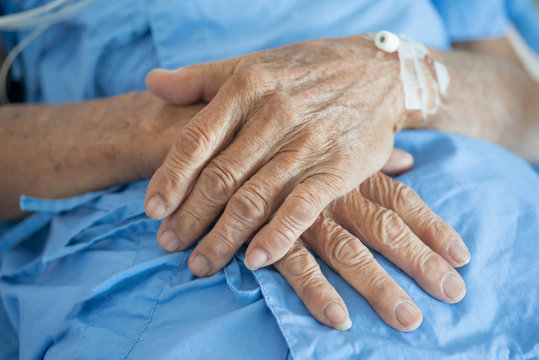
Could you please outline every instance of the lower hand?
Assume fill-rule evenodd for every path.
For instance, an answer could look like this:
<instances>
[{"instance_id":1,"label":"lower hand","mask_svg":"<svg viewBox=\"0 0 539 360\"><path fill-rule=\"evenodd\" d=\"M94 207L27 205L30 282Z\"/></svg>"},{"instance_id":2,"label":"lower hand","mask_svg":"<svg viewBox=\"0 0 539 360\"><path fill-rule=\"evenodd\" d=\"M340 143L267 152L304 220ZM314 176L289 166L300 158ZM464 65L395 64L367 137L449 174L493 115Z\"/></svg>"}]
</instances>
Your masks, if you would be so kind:
<instances>
[{"instance_id":1,"label":"lower hand","mask_svg":"<svg viewBox=\"0 0 539 360\"><path fill-rule=\"evenodd\" d=\"M454 268L465 265L470 259L470 254L459 235L427 207L415 192L406 186L378 172L367 180L357 189L333 202L275 266L295 290L315 318L326 325L346 330L351 324L346 306L343 300L323 275L309 247L363 296L386 323L397 330L408 331L414 330L421 324L422 315L420 310L406 293L384 270L375 259L369 249L376 250L409 275L431 296L448 303L456 303L464 297L466 290L463 280Z\"/></svg>"}]
</instances>

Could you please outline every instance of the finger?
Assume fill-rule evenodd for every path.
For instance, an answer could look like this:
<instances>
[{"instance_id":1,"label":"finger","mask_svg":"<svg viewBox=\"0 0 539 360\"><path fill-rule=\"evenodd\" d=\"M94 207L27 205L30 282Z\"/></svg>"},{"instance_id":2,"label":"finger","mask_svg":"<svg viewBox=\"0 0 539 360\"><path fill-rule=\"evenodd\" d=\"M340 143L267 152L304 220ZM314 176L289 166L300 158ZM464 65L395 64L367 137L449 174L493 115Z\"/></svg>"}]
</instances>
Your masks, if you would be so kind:
<instances>
[{"instance_id":1,"label":"finger","mask_svg":"<svg viewBox=\"0 0 539 360\"><path fill-rule=\"evenodd\" d=\"M470 261L471 255L463 241L457 232L434 213L421 199L417 193L407 186L382 174L377 174L364 182L360 188L361 193L368 199L396 212L419 238L431 248L439 254L453 266L457 267L465 265Z\"/></svg>"},{"instance_id":2,"label":"finger","mask_svg":"<svg viewBox=\"0 0 539 360\"><path fill-rule=\"evenodd\" d=\"M352 325L346 305L333 286L326 279L313 255L298 241L282 259L275 263L275 266L292 287L305 304L311 314L319 321L324 324L335 328L342 331L348 330Z\"/></svg>"},{"instance_id":3,"label":"finger","mask_svg":"<svg viewBox=\"0 0 539 360\"><path fill-rule=\"evenodd\" d=\"M285 152L277 155L235 193L227 204L223 213L209 234L203 238L193 251L189 260L189 266L194 275L201 276L207 276L212 274L224 267L236 252L249 238L255 232L263 225L298 181L298 177L309 158L300 159Z\"/></svg>"},{"instance_id":4,"label":"finger","mask_svg":"<svg viewBox=\"0 0 539 360\"><path fill-rule=\"evenodd\" d=\"M168 251L181 251L188 247L201 236L211 223L221 212L231 197L246 180L274 155L273 144L278 143L279 130L285 122L283 118L284 113L275 111L275 105L270 104L261 106L250 118L249 124L243 127L230 145L208 163L201 172L187 198L177 211L167 218L163 223L158 234L158 241L163 248ZM283 171L278 167L275 171Z\"/></svg>"},{"instance_id":5,"label":"finger","mask_svg":"<svg viewBox=\"0 0 539 360\"><path fill-rule=\"evenodd\" d=\"M239 58L226 60L217 62L211 62L189 66L170 71L163 69L155 69L149 72L146 77L146 83L149 90L154 94L173 104L182 105L186 105L201 101L210 102L221 87L230 77L234 73L236 66L239 62Z\"/></svg>"},{"instance_id":6,"label":"finger","mask_svg":"<svg viewBox=\"0 0 539 360\"><path fill-rule=\"evenodd\" d=\"M439 255L433 251L414 234L394 211L386 209L377 204L370 201L354 190L347 200L347 206L335 205L334 213L338 222L373 249L379 252L410 276L430 295L442 301L449 303L456 303L464 297L466 290L464 282L454 268Z\"/></svg>"},{"instance_id":7,"label":"finger","mask_svg":"<svg viewBox=\"0 0 539 360\"><path fill-rule=\"evenodd\" d=\"M244 115L248 113L251 101L245 90L246 77L236 77L224 85L221 90L211 102L192 119L182 131L176 140L163 163L152 177L147 190L145 200L145 208L148 216L155 219L163 218L175 211L182 201L205 163L230 141L239 126Z\"/></svg>"},{"instance_id":8,"label":"finger","mask_svg":"<svg viewBox=\"0 0 539 360\"><path fill-rule=\"evenodd\" d=\"M255 235L246 252L245 265L251 269L255 269L272 264L286 254L292 245L306 229L310 227L328 203L334 199L343 186L344 181L330 174L310 176L295 187L282 204L271 221Z\"/></svg>"},{"instance_id":9,"label":"finger","mask_svg":"<svg viewBox=\"0 0 539 360\"><path fill-rule=\"evenodd\" d=\"M404 290L390 277L374 258L369 250L355 237L328 217L321 215L311 227L302 236L310 247L330 266L338 273L368 301L380 317L388 324L397 330L408 331L416 329L422 323L422 316L421 312Z\"/></svg>"},{"instance_id":10,"label":"finger","mask_svg":"<svg viewBox=\"0 0 539 360\"><path fill-rule=\"evenodd\" d=\"M397 175L405 172L409 170L413 167L414 161L413 156L409 153L405 151L401 150L397 148L393 148L392 152L388 160L381 170L383 172L390 175Z\"/></svg>"}]
</instances>

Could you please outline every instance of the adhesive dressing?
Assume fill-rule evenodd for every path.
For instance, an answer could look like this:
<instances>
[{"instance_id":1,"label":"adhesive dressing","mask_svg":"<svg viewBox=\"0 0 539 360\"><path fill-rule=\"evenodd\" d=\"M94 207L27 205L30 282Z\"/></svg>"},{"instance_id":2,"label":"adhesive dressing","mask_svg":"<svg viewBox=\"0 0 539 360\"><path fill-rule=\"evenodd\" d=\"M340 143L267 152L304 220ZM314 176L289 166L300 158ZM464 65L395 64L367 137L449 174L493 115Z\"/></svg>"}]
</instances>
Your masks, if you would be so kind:
<instances>
[{"instance_id":1,"label":"adhesive dressing","mask_svg":"<svg viewBox=\"0 0 539 360\"><path fill-rule=\"evenodd\" d=\"M403 85L405 96L405 108L409 110L420 110L425 120L429 114L433 114L443 105L441 97L447 97L447 90L449 86L450 80L449 74L445 65L437 61L433 61L427 49L423 44L417 43L403 36L399 37L391 32L385 31L381 31L373 37L372 36L366 37L374 41L376 47L381 50L390 53L397 51L400 62L400 78ZM432 70L429 69L428 61L432 61Z\"/></svg>"}]
</instances>

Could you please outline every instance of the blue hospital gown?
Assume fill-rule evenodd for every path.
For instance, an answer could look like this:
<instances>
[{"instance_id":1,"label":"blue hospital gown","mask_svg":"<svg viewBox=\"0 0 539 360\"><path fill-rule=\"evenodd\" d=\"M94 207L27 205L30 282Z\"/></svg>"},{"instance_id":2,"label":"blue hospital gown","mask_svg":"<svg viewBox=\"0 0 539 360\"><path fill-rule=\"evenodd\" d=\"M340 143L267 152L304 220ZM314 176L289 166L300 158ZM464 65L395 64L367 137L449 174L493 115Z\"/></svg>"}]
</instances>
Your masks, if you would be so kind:
<instances>
[{"instance_id":1,"label":"blue hospital gown","mask_svg":"<svg viewBox=\"0 0 539 360\"><path fill-rule=\"evenodd\" d=\"M364 299L321 261L322 270L343 297L349 309L354 326L345 334L316 322L284 279L272 267L251 272L243 267L243 248L224 270L205 280L194 277L185 264L191 250L169 255L158 247L155 236L160 223L144 216L143 201L147 180L62 200L21 199L22 208L36 213L8 231L0 239L0 358L39 359L243 359L352 359L433 359L539 359L539 261L539 177L522 159L499 147L476 139L430 131L408 131L397 134L396 145L411 152L417 160L413 170L397 178L417 191L429 206L461 234L472 254L472 262L459 271L469 287L465 299L452 306L429 297L417 284L377 253L375 257L421 308L425 318L420 328L412 333L397 332L382 322ZM16 64L12 76L25 84L27 101L52 103L90 99L144 89L144 74L155 66L171 68L199 62L216 60L305 39L348 35L385 28L445 50L456 36L450 8L444 1L342 1L337 4L323 1L284 1L276 5L274 1L197 1L174 3L170 0L103 0L71 19L48 30L25 51ZM473 2L479 20L488 9L491 21L468 23L470 38L502 36L507 18L503 2ZM36 5L40 1L11 1L0 4L5 13ZM7 33L3 36L8 47L23 35L18 33Z\"/></svg>"}]
</instances>

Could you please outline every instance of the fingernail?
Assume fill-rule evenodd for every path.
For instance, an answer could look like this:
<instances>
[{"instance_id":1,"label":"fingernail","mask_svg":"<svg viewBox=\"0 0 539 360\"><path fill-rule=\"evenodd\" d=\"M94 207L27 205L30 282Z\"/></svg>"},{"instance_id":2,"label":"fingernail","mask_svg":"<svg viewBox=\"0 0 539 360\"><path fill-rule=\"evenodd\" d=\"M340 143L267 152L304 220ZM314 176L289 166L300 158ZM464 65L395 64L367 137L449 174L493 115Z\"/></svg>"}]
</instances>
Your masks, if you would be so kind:
<instances>
[{"instance_id":1,"label":"fingernail","mask_svg":"<svg viewBox=\"0 0 539 360\"><path fill-rule=\"evenodd\" d=\"M333 324L338 324L333 326L340 331L345 331L349 329L353 325L350 319L340 305L336 302L332 302L326 306L324 313L327 319Z\"/></svg>"},{"instance_id":2,"label":"fingernail","mask_svg":"<svg viewBox=\"0 0 539 360\"><path fill-rule=\"evenodd\" d=\"M470 261L471 257L470 253L464 244L460 239L455 238L451 242L448 249L448 254L457 264L461 265L465 265Z\"/></svg>"},{"instance_id":3,"label":"fingernail","mask_svg":"<svg viewBox=\"0 0 539 360\"><path fill-rule=\"evenodd\" d=\"M268 257L265 251L261 250L262 249L255 248L249 253L245 259L245 264L247 268L251 270L255 270L261 267L267 262L268 258Z\"/></svg>"},{"instance_id":4,"label":"fingernail","mask_svg":"<svg viewBox=\"0 0 539 360\"><path fill-rule=\"evenodd\" d=\"M442 291L448 298L452 299L456 299L462 296L465 288L463 282L458 277L453 274L449 272L444 277L442 281Z\"/></svg>"},{"instance_id":5,"label":"fingernail","mask_svg":"<svg viewBox=\"0 0 539 360\"><path fill-rule=\"evenodd\" d=\"M148 202L146 206L146 212L149 217L155 219L160 219L166 216L166 206L164 201L162 197L158 195L153 195Z\"/></svg>"},{"instance_id":6,"label":"fingernail","mask_svg":"<svg viewBox=\"0 0 539 360\"><path fill-rule=\"evenodd\" d=\"M201 277L208 275L210 270L209 268L209 264L207 260L204 256L203 256L199 254L196 255L190 259L189 267L194 275Z\"/></svg>"},{"instance_id":7,"label":"fingernail","mask_svg":"<svg viewBox=\"0 0 539 360\"><path fill-rule=\"evenodd\" d=\"M171 71L166 69L160 68L154 68L156 69L152 69L151 72L158 73L170 73Z\"/></svg>"},{"instance_id":8,"label":"fingernail","mask_svg":"<svg viewBox=\"0 0 539 360\"><path fill-rule=\"evenodd\" d=\"M408 301L402 301L396 306L395 311L396 318L404 329L414 328L414 326L417 322L421 320L421 314L418 309L414 306Z\"/></svg>"},{"instance_id":9,"label":"fingernail","mask_svg":"<svg viewBox=\"0 0 539 360\"><path fill-rule=\"evenodd\" d=\"M402 152L402 165L405 166L412 166L414 163L414 158L410 153L403 151Z\"/></svg>"},{"instance_id":10,"label":"fingernail","mask_svg":"<svg viewBox=\"0 0 539 360\"><path fill-rule=\"evenodd\" d=\"M159 241L160 246L165 250L169 252L172 252L178 249L180 243L178 238L173 231L169 230L167 230L160 236Z\"/></svg>"}]
</instances>

